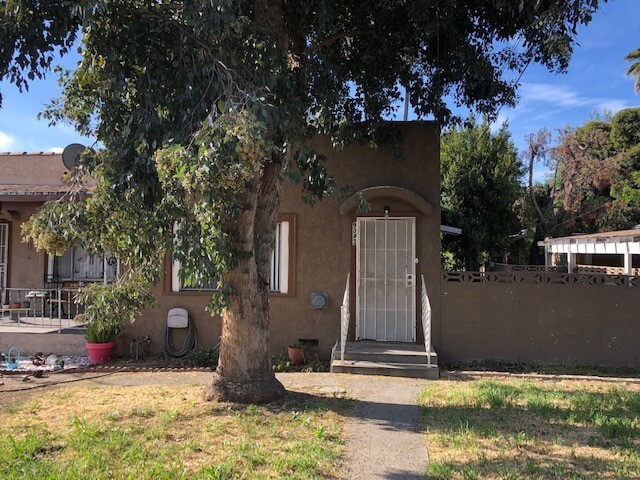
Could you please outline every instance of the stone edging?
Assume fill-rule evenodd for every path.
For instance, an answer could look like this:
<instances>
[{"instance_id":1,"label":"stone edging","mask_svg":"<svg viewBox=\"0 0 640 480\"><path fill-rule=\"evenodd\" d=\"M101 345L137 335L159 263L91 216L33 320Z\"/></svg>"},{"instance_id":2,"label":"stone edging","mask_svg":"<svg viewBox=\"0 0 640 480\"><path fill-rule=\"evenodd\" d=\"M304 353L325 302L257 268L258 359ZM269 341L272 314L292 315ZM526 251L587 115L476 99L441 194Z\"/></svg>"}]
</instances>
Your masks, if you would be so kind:
<instances>
[{"instance_id":1,"label":"stone edging","mask_svg":"<svg viewBox=\"0 0 640 480\"><path fill-rule=\"evenodd\" d=\"M626 377L610 377L586 375L567 375L535 374L500 372L470 371L458 370L460 371L441 371L441 378L451 377L454 378L461 376L466 376L482 378L491 377L517 378L520 379L534 379L549 380L596 381L608 383L622 382L634 384L640 384L640 378Z\"/></svg>"}]
</instances>

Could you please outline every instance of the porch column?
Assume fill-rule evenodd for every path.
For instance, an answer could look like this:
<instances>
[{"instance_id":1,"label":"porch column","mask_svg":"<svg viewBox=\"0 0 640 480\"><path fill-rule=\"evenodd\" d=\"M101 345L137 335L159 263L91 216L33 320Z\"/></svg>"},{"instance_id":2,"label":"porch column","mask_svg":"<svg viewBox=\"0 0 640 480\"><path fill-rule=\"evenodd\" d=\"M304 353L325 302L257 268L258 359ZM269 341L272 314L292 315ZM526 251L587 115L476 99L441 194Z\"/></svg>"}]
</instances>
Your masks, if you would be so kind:
<instances>
[{"instance_id":1,"label":"porch column","mask_svg":"<svg viewBox=\"0 0 640 480\"><path fill-rule=\"evenodd\" d=\"M631 276L632 274L632 254L628 252L623 254L624 258L624 269L625 275Z\"/></svg>"},{"instance_id":2,"label":"porch column","mask_svg":"<svg viewBox=\"0 0 640 480\"><path fill-rule=\"evenodd\" d=\"M570 250L567 254L567 272L570 274L574 273L574 269L576 264L576 253L572 253Z\"/></svg>"}]
</instances>

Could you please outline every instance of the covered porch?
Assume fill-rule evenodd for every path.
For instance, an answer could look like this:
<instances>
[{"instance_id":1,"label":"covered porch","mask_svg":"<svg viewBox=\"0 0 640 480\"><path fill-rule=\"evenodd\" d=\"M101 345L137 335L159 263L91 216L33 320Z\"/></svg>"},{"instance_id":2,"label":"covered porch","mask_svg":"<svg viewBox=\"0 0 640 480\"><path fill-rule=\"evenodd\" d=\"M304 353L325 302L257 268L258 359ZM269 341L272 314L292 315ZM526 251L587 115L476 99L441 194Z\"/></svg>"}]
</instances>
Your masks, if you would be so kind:
<instances>
[{"instance_id":1,"label":"covered porch","mask_svg":"<svg viewBox=\"0 0 640 480\"><path fill-rule=\"evenodd\" d=\"M0 293L1 298L0 309L0 332L6 333L10 332L23 333L60 333L72 329L82 329L82 325L75 320L76 316L84 311L83 306L77 302L78 288L4 288Z\"/></svg>"},{"instance_id":2,"label":"covered porch","mask_svg":"<svg viewBox=\"0 0 640 480\"><path fill-rule=\"evenodd\" d=\"M598 273L610 275L620 275L635 276L640 275L640 228L631 230L616 231L556 238L548 238L537 244L545 248L545 263L546 267L561 266L566 268L567 273Z\"/></svg>"},{"instance_id":3,"label":"covered porch","mask_svg":"<svg viewBox=\"0 0 640 480\"><path fill-rule=\"evenodd\" d=\"M420 278L421 288L420 316L424 343L389 341L378 341L364 340L348 341L348 335L350 324L350 274L346 283L341 310L341 338L334 346L331 353L331 372L420 378L435 379L439 378L438 356L432 344L431 319L432 310L423 274Z\"/></svg>"}]
</instances>

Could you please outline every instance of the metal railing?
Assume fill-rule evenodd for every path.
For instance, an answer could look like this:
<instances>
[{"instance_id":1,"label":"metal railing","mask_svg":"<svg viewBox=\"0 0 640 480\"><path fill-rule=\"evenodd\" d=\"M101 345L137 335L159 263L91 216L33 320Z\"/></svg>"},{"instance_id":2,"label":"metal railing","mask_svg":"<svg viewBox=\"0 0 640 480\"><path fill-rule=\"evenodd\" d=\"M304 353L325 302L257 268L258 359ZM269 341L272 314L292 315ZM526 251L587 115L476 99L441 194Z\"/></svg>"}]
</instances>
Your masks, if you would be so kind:
<instances>
[{"instance_id":1,"label":"metal railing","mask_svg":"<svg viewBox=\"0 0 640 480\"><path fill-rule=\"evenodd\" d=\"M76 315L84 312L83 306L77 302L77 289L4 288L2 292L2 296L0 304L0 325L24 328L55 328L61 333L63 329L78 328L83 327L74 320Z\"/></svg>"},{"instance_id":2,"label":"metal railing","mask_svg":"<svg viewBox=\"0 0 640 480\"><path fill-rule=\"evenodd\" d=\"M422 323L424 339L425 348L427 355L428 366L431 367L431 324L432 310L426 288L426 283L423 275L421 273L421 290L422 312Z\"/></svg>"},{"instance_id":3,"label":"metal railing","mask_svg":"<svg viewBox=\"0 0 640 480\"><path fill-rule=\"evenodd\" d=\"M344 361L344 356L350 320L349 303L349 298L350 294L349 289L350 278L350 274L348 274L347 277L343 300L341 307L341 335L340 346L341 360Z\"/></svg>"}]
</instances>

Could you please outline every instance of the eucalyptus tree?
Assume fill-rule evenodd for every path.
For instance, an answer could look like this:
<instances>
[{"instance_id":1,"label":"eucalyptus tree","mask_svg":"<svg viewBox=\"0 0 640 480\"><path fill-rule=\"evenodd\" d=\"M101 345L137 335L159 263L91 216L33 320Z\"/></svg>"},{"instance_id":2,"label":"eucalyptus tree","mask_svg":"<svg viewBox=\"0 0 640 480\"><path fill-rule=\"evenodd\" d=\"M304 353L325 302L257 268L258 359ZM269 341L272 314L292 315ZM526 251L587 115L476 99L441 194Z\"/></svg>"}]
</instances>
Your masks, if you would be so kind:
<instances>
[{"instance_id":1,"label":"eucalyptus tree","mask_svg":"<svg viewBox=\"0 0 640 480\"><path fill-rule=\"evenodd\" d=\"M62 94L44 112L51 121L68 121L80 132L99 140L101 148L85 155L75 180L88 173L99 180L94 195L82 204L69 199L47 207L24 230L42 248L55 251L76 241L115 252L130 265L130 280L145 278L147 286L158 277L158 256L165 252L181 262L184 281L220 282L220 291L210 303L211 311L222 311L223 335L218 370L204 394L210 399L256 402L277 398L285 392L270 368L268 350L269 303L268 296L269 261L283 178L299 179L304 200L318 199L329 193L334 185L320 155L304 145L311 134L330 134L335 148L351 141L381 141L390 136L383 120L393 116L406 88L418 119L432 115L445 124L454 118L444 99L452 98L484 115L494 114L499 106L515 103L518 76L532 61L561 72L568 63L577 26L590 22L599 0L417 0L376 2L364 0L244 0L7 0L0 3L0 76L25 89L31 79L47 74L57 53L65 53L79 41L80 62L75 70L61 73Z\"/></svg>"}]
</instances>

